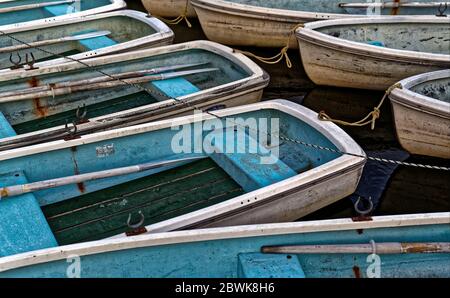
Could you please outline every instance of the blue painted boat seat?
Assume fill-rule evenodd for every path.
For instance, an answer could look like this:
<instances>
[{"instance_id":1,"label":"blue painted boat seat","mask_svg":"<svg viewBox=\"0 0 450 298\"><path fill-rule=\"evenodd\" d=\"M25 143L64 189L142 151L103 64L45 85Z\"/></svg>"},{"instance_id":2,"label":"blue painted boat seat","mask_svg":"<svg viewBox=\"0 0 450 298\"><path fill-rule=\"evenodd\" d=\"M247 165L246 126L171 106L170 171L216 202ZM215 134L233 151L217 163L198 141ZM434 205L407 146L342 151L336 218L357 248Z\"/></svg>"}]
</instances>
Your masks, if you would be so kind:
<instances>
[{"instance_id":1,"label":"blue painted boat seat","mask_svg":"<svg viewBox=\"0 0 450 298\"><path fill-rule=\"evenodd\" d=\"M238 254L238 278L304 278L306 277L301 265L296 255L276 254L250 253Z\"/></svg>"},{"instance_id":2,"label":"blue painted boat seat","mask_svg":"<svg viewBox=\"0 0 450 298\"><path fill-rule=\"evenodd\" d=\"M19 253L52 247L56 247L58 244L34 195L32 193L0 200L0 257L17 254ZM23 172L0 173L0 187L23 184L28 182Z\"/></svg>"},{"instance_id":3,"label":"blue painted boat seat","mask_svg":"<svg viewBox=\"0 0 450 298\"><path fill-rule=\"evenodd\" d=\"M0 139L3 138L14 136L16 135L16 133L8 121L4 116L0 110Z\"/></svg>"},{"instance_id":4,"label":"blue painted boat seat","mask_svg":"<svg viewBox=\"0 0 450 298\"><path fill-rule=\"evenodd\" d=\"M75 12L75 8L73 5L65 4L62 4L58 5L54 5L43 7L44 10L48 12L52 15L55 16L59 16L68 14L73 13Z\"/></svg>"},{"instance_id":5,"label":"blue painted boat seat","mask_svg":"<svg viewBox=\"0 0 450 298\"><path fill-rule=\"evenodd\" d=\"M210 156L213 160L233 178L244 190L248 192L261 188L297 175L297 173L277 157L273 155L270 151L255 140L246 132L242 132L245 140L244 143L239 135L228 128L224 134L219 131L211 132L208 137L211 137L213 145L214 151ZM224 137L226 141L234 140L235 150L228 150L221 144L225 144ZM273 161L267 164L261 162L263 157L267 160ZM235 153L223 153L231 151ZM251 146L248 144L255 144Z\"/></svg>"},{"instance_id":6,"label":"blue painted boat seat","mask_svg":"<svg viewBox=\"0 0 450 298\"><path fill-rule=\"evenodd\" d=\"M110 38L105 35L106 36L101 36L79 40L78 43L79 43L88 50L95 50L115 45L118 43L116 41ZM77 33L73 35L77 35L85 33L90 33L88 32L77 32Z\"/></svg>"},{"instance_id":7,"label":"blue painted boat seat","mask_svg":"<svg viewBox=\"0 0 450 298\"><path fill-rule=\"evenodd\" d=\"M164 80L157 81L151 82L158 90L162 92L166 95L171 98L175 98L195 93L200 91L200 89L184 78L180 77L181 78L175 78Z\"/></svg>"}]
</instances>

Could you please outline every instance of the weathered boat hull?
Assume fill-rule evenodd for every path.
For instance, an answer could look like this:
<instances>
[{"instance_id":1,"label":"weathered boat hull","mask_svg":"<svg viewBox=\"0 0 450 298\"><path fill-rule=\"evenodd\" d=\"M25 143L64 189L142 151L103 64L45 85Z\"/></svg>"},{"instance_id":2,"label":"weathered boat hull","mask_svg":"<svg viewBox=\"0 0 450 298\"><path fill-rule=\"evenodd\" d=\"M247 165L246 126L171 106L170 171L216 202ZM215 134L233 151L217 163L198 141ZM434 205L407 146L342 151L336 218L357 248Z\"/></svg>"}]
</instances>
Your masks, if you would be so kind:
<instances>
[{"instance_id":1,"label":"weathered boat hull","mask_svg":"<svg viewBox=\"0 0 450 298\"><path fill-rule=\"evenodd\" d=\"M221 109L260 101L264 88L269 84L269 76L256 64L242 54L234 53L230 48L208 41L196 41L187 43L84 60L89 64L109 74L166 66L201 63L216 67L221 73L209 73L188 77L191 81L184 80L181 85L173 88L181 88L187 85L197 88L186 93L173 94L170 85L167 93L152 84L145 86L151 94L139 95L141 90L128 85L96 90L94 97L91 90L52 97L34 97L30 100L13 101L0 104L0 111L20 135L2 139L0 143L11 142L20 143L40 135L64 129L64 123L52 120L51 126L39 124L39 120L49 121L49 117L58 117L85 105L91 122L81 123L78 127L79 132L85 129L90 131L105 122L111 123L115 119L128 119L111 126L108 129L148 122L192 113L196 108L207 109ZM3 91L18 91L29 87L29 81L38 82L40 87L53 82L68 81L75 81L101 75L101 73L86 70L84 65L76 62L57 65L50 65L27 71L19 70L0 72L0 84ZM96 105L101 103L116 102L117 108L113 109L109 106L99 109ZM117 105L117 103L125 100L125 105ZM133 114L141 116L133 118ZM133 95L133 99L126 98Z\"/></svg>"},{"instance_id":2,"label":"weathered boat hull","mask_svg":"<svg viewBox=\"0 0 450 298\"><path fill-rule=\"evenodd\" d=\"M279 47L287 46L288 39L290 48L299 48L292 31L297 26L312 21L353 17L355 18L366 17L367 9L357 10L349 10L339 7L339 1L289 1L288 5L280 1L260 1L259 6L257 1L233 1L211 0L192 0L191 3L197 14L203 30L210 40L229 45L238 46ZM381 9L380 14L435 14L437 9L424 8L420 9L403 8L392 11L391 8ZM362 2L358 0L353 0L346 3Z\"/></svg>"},{"instance_id":3,"label":"weathered boat hull","mask_svg":"<svg viewBox=\"0 0 450 298\"><path fill-rule=\"evenodd\" d=\"M349 19L318 22L308 24L303 28L298 29L296 33L299 44L303 65L308 76L315 84L320 85L377 90L384 90L402 79L421 73L448 68L450 67L450 52L445 52L447 41L440 38L442 45L442 54L438 54L394 49L356 42L335 37L318 31L341 26L358 26L378 24L424 24L440 24L442 29L448 30L449 18L394 17L396 18L381 18L362 20L355 20Z\"/></svg>"},{"instance_id":4,"label":"weathered boat hull","mask_svg":"<svg viewBox=\"0 0 450 298\"><path fill-rule=\"evenodd\" d=\"M294 103L279 100L264 102L206 113L148 123L20 148L0 152L0 185L16 185L20 179L32 182L106 170L162 160L178 160L188 157L203 158L205 165L195 164L191 161L180 161L178 165L164 166L146 171L39 190L25 196L2 198L0 205L2 221L0 228L8 239L8 245L0 248L0 256L29 250L29 245L38 245L32 238L46 239L45 234L51 239L44 247L54 246L54 237L61 243L74 243L101 239L113 236L122 237L129 233L126 215L142 212L146 231L167 231L197 227L288 221L305 215L345 197L355 190L366 159L363 150L336 125L319 121L316 113ZM17 219L16 208L36 211L36 216ZM325 151L302 145L300 141L329 148ZM213 150L207 145L210 135L214 135ZM9 223L14 217L18 230L12 229ZM226 127L226 140L219 136ZM35 220L36 225L24 225L31 219ZM25 199L32 200L34 206L25 203ZM0 189L5 196L12 192ZM235 134L243 132L244 140ZM254 151L252 143L260 149ZM279 133L280 143L275 139ZM267 138L270 133L270 146Z\"/></svg>"},{"instance_id":5,"label":"weathered boat hull","mask_svg":"<svg viewBox=\"0 0 450 298\"><path fill-rule=\"evenodd\" d=\"M448 253L375 254L370 257L370 253L312 253L304 254L298 253L264 254L261 247L285 245L310 245L357 244L376 245L383 243L439 242L444 243L450 241L449 229L450 217L449 213L425 214L374 217L372 221L357 222L347 219L245 226L151 234L127 238L106 240L42 250L0 258L0 277L32 277L61 278L74 277L85 278L92 277L122 278L141 277L192 278L356 278L378 277L387 278L401 278L450 277L450 258ZM73 267L81 269L74 272Z\"/></svg>"},{"instance_id":6,"label":"weathered boat hull","mask_svg":"<svg viewBox=\"0 0 450 298\"><path fill-rule=\"evenodd\" d=\"M96 0L82 0L69 5L65 4L54 6L48 6L51 8L56 8L48 10L44 8L30 9L4 13L0 17L0 30L3 31L24 26L32 26L47 25L56 22L103 13L126 8L126 3L122 0L108 0L98 5L93 4ZM4 4L0 4L0 8L24 5L25 3L18 1L11 2L5 2ZM26 4L37 3L35 4L53 2L48 0L37 0L35 1L28 1Z\"/></svg>"},{"instance_id":7,"label":"weathered boat hull","mask_svg":"<svg viewBox=\"0 0 450 298\"><path fill-rule=\"evenodd\" d=\"M183 14L185 10L187 4L187 12L186 17L195 17L197 16L192 6L187 2L190 0L170 0L166 1L152 0L141 0L143 5L148 12L156 16L168 17L172 17L174 18L179 16Z\"/></svg>"},{"instance_id":8,"label":"weathered boat hull","mask_svg":"<svg viewBox=\"0 0 450 298\"><path fill-rule=\"evenodd\" d=\"M174 38L174 34L170 28L157 18L149 17L141 12L130 10L123 10L108 13L52 22L48 24L38 24L7 29L1 31L22 41L31 43L41 40L50 40L75 35L86 32L94 32L107 31L112 33L97 39L88 39L88 43L83 43L85 40L51 44L31 49L24 49L13 52L12 61L20 60L17 55L21 57L20 62L24 62L26 54L32 53L37 61L33 67L40 67L46 65L54 65L74 61L70 59L82 60L88 58L140 49L155 47L171 44ZM10 58L10 52L0 53L0 72L9 71L7 68L14 66ZM0 48L20 44L11 40L8 36L0 35ZM57 55L68 56L67 59Z\"/></svg>"},{"instance_id":9,"label":"weathered boat hull","mask_svg":"<svg viewBox=\"0 0 450 298\"><path fill-rule=\"evenodd\" d=\"M420 75L401 81L402 89L395 89L389 96L391 101L397 136L402 147L411 153L449 159L450 157L450 83L450 70L444 70ZM447 97L447 101L439 100L410 90L420 84L423 91L441 90L448 90L442 95ZM437 82L440 80L447 80L447 84L444 82L433 87L433 82Z\"/></svg>"}]
</instances>

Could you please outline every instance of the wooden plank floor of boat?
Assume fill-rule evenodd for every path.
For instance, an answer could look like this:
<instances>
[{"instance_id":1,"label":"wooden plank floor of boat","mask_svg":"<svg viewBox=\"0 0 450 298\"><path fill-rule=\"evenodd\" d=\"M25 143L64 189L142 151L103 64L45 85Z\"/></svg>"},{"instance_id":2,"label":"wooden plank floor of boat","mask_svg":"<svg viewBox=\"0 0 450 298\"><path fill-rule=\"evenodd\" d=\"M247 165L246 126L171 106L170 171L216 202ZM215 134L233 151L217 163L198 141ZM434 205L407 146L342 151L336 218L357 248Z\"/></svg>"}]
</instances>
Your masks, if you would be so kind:
<instances>
[{"instance_id":1,"label":"wooden plank floor of boat","mask_svg":"<svg viewBox=\"0 0 450 298\"><path fill-rule=\"evenodd\" d=\"M60 245L101 239L128 231L127 221L129 214L132 214L132 223L139 221L139 210L145 215L145 225L147 225L168 219L219 203L244 193L241 187L210 159L205 159L185 166L173 169L154 175L123 184L104 190L91 193L66 201L43 207L43 211L52 230L57 240Z\"/></svg>"}]
</instances>

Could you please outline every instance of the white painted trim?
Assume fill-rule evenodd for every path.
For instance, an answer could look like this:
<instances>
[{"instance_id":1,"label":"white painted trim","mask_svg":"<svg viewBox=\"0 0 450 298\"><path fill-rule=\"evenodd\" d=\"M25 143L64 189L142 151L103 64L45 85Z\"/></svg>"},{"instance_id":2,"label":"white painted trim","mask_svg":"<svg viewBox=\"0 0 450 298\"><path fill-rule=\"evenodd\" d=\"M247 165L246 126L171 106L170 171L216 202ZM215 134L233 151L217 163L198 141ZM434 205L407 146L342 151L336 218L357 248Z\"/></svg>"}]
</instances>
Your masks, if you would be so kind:
<instances>
[{"instance_id":1,"label":"white painted trim","mask_svg":"<svg viewBox=\"0 0 450 298\"><path fill-rule=\"evenodd\" d=\"M48 18L19 23L0 26L0 30L3 31L17 30L23 27L34 26L48 26L55 22L65 22L75 18L78 18L112 11L126 8L126 4L124 0L109 0L112 4L107 5L84 11Z\"/></svg>"},{"instance_id":2,"label":"white painted trim","mask_svg":"<svg viewBox=\"0 0 450 298\"><path fill-rule=\"evenodd\" d=\"M436 80L444 78L450 78L450 69L443 70L417 75L403 80L399 82L402 86L402 89L397 88L393 90L389 96L392 102L425 112L434 113L442 117L450 118L450 103L449 103L414 92L410 89L415 86L424 83L424 82Z\"/></svg>"},{"instance_id":3,"label":"white painted trim","mask_svg":"<svg viewBox=\"0 0 450 298\"><path fill-rule=\"evenodd\" d=\"M129 249L159 246L163 245L226 239L237 239L241 238L306 233L326 232L363 229L392 228L414 226L433 225L437 224L450 225L450 212L439 213L400 215L373 217L372 221L355 222L350 219L343 219L287 223L254 225L207 229L192 230L142 235L125 238L111 239L89 242L34 251L0 258L0 272L6 271L22 267L66 259L70 255L84 256Z\"/></svg>"},{"instance_id":4,"label":"white painted trim","mask_svg":"<svg viewBox=\"0 0 450 298\"><path fill-rule=\"evenodd\" d=\"M303 40L340 51L360 54L372 57L380 57L397 61L401 59L421 64L430 63L438 64L441 63L450 64L450 55L428 53L424 52L419 52L381 47L343 39L319 32L317 29L328 27L348 25L374 24L407 23L425 23L446 24L450 24L450 17L414 16L393 16L389 17L375 17L359 19L340 19L314 22L305 24L304 28L297 28L296 35L300 42Z\"/></svg>"},{"instance_id":5,"label":"white painted trim","mask_svg":"<svg viewBox=\"0 0 450 298\"><path fill-rule=\"evenodd\" d=\"M132 10L122 10L96 15L90 15L73 19L56 21L50 24L44 24L29 26L23 26L16 30L4 30L5 32L10 34L43 28L63 26L68 24L72 24L101 19L120 16L132 18L137 20L147 25L157 32L150 35L117 44L103 48L84 52L69 56L70 58L84 61L95 57L117 52L121 52L154 44L159 45L167 44L172 42L174 37L174 33L168 26L158 19L154 17L149 17L144 13ZM81 67L86 67L81 64L64 58L58 58L36 63L35 66L40 68L44 67L53 66L57 67L58 65L66 63L77 63ZM0 69L0 77L13 78L12 73L29 73L31 72L24 69L18 69L14 71L10 69ZM37 72L33 72L34 74L43 72L39 71ZM48 67L45 71L49 71Z\"/></svg>"}]
</instances>

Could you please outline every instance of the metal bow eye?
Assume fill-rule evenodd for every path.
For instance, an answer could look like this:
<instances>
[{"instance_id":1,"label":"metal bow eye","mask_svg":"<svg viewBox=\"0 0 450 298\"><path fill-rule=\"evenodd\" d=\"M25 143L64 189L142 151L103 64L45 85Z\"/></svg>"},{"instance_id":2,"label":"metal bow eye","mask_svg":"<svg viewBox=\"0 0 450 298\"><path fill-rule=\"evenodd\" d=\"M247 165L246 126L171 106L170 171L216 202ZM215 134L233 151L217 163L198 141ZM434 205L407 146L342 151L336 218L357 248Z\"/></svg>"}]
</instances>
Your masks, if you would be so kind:
<instances>
[{"instance_id":1,"label":"metal bow eye","mask_svg":"<svg viewBox=\"0 0 450 298\"><path fill-rule=\"evenodd\" d=\"M371 197L365 199L368 203L369 205L366 210L361 210L359 206L363 198L361 197L360 196L354 205L354 208L357 213L362 216L366 215L372 212L374 207L374 205L372 201Z\"/></svg>"},{"instance_id":2,"label":"metal bow eye","mask_svg":"<svg viewBox=\"0 0 450 298\"><path fill-rule=\"evenodd\" d=\"M143 211L138 211L138 213L140 216L140 220L139 222L135 224L131 224L131 222L132 214L130 213L127 220L127 226L133 230L138 229L143 226L145 221L145 217L142 212Z\"/></svg>"}]
</instances>

